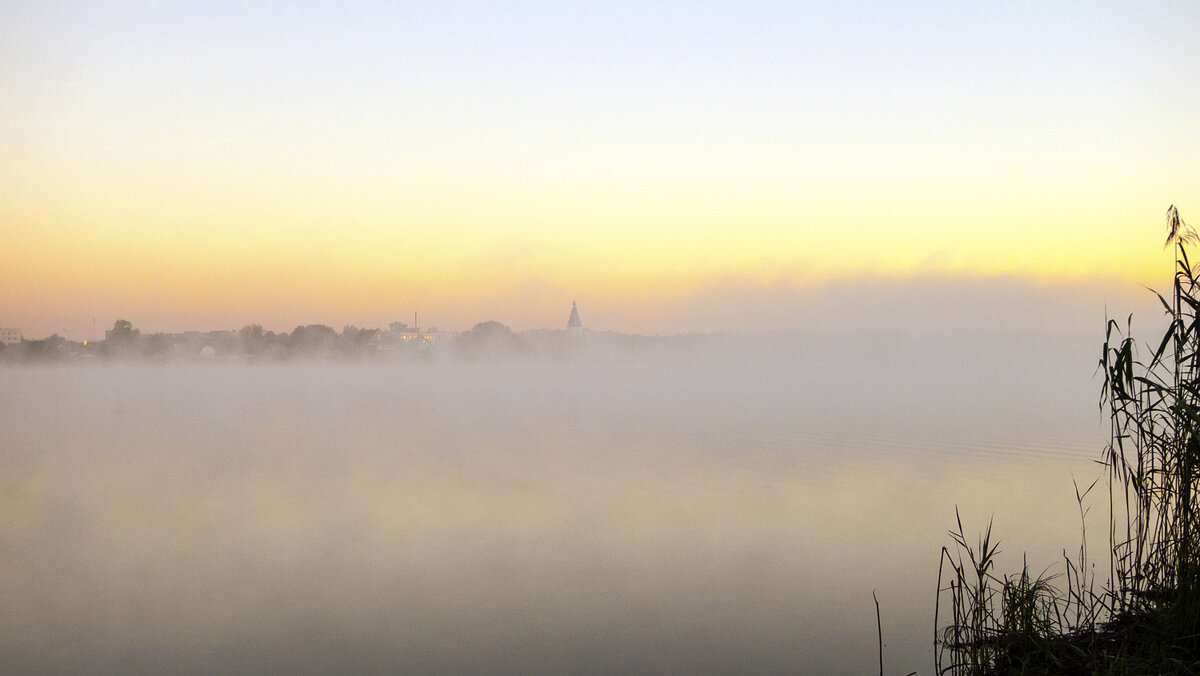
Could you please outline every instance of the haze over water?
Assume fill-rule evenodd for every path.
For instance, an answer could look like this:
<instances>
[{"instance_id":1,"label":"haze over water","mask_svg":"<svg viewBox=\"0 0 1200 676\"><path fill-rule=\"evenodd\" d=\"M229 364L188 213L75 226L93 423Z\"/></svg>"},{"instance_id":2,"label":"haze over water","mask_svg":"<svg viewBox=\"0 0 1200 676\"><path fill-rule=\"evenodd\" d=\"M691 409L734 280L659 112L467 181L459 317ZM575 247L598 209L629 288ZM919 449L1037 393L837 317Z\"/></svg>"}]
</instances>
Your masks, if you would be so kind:
<instances>
[{"instance_id":1,"label":"haze over water","mask_svg":"<svg viewBox=\"0 0 1200 676\"><path fill-rule=\"evenodd\" d=\"M876 669L874 589L880 599L888 672L931 671L936 559L959 506L969 538L993 515L1012 571L1026 549L1036 572L1079 543L1072 475L1088 485L1105 438L1094 371L1107 315L1152 327L1161 309L1140 287L1169 288L1174 261L1161 244L1166 206L1199 220L1200 5L1185 3L602 2L206 3L0 2L0 338L26 341L0 353L0 666L30 673L759 672L862 673ZM453 333L492 319L519 331L560 330L575 298L590 339L629 333L638 347L391 360L271 360L290 354L296 326L381 328L407 321ZM259 361L200 356L206 331L275 332ZM359 334L324 328L308 335L314 352ZM185 342L193 361L139 362L132 354L167 354ZM69 352L114 357L89 363L33 364ZM96 344L120 320L122 342ZM165 333L198 332L173 346Z\"/></svg>"},{"instance_id":2,"label":"haze over water","mask_svg":"<svg viewBox=\"0 0 1200 676\"><path fill-rule=\"evenodd\" d=\"M1105 431L1096 408L1092 335L1053 334L924 350L924 342L792 335L722 337L683 348L562 360L506 358L415 363L115 364L7 368L0 403L0 548L0 659L16 671L85 672L383 673L744 672L864 673L877 661L872 589L880 596L889 671L928 673L932 663L933 607L938 554L959 506L968 528L982 528L993 513L1012 563L1026 549L1035 567L1052 563L1079 541L1071 476L1090 483Z\"/></svg>"}]
</instances>

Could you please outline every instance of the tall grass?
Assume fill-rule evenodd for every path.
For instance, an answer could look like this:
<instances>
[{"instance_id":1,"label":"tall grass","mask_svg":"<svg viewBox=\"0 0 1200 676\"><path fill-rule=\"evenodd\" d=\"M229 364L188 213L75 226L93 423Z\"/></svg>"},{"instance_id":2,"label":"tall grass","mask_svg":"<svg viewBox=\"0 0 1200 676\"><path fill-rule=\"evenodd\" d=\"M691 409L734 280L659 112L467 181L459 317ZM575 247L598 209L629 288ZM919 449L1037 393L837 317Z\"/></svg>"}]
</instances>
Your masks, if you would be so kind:
<instances>
[{"instance_id":1,"label":"tall grass","mask_svg":"<svg viewBox=\"0 0 1200 676\"><path fill-rule=\"evenodd\" d=\"M961 675L1023 673L1083 674L1200 673L1200 511L1197 504L1197 481L1200 468L1200 281L1190 262L1187 249L1199 239L1172 205L1167 211L1168 243L1175 251L1174 285L1170 299L1158 295L1170 324L1161 339L1145 347L1143 359L1128 327L1108 320L1099 368L1104 374L1100 405L1109 417L1110 440L1100 460L1104 473L1084 491L1075 486L1083 541L1076 556L1065 555L1061 572L1031 574L1027 564L1015 575L999 575L994 568L999 550L989 527L975 543L968 542L959 518L951 546L943 548L939 570L936 648L937 673ZM1088 560L1085 501L1099 484L1108 490L1108 578L1099 586Z\"/></svg>"}]
</instances>

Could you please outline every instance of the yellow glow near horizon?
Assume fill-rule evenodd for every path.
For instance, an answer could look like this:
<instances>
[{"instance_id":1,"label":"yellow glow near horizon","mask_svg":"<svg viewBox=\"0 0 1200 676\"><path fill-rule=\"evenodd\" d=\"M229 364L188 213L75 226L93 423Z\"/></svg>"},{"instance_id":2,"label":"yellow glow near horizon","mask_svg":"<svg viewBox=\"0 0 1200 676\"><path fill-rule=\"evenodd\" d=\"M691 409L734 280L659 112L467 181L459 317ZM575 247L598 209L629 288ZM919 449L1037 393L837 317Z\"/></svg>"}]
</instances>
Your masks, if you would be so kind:
<instances>
[{"instance_id":1,"label":"yellow glow near horizon","mask_svg":"<svg viewBox=\"0 0 1200 676\"><path fill-rule=\"evenodd\" d=\"M5 10L10 40L0 42L0 78L10 85L0 120L0 216L6 261L0 268L0 324L22 325L34 336L92 312L161 318L164 327L212 321L351 321L420 306L460 324L509 314L530 322L557 315L570 296L587 296L636 314L694 296L724 282L801 287L838 278L1014 275L1046 282L1112 278L1154 285L1170 275L1170 253L1160 250L1163 210L1174 201L1187 219L1200 220L1194 157L1200 155L1200 128L1188 113L1198 104L1187 47L1200 13L1172 8L1151 16L1117 7L1082 14L1053 8L911 13L888 8L804 10L765 5L697 12L621 5L531 13L514 8L471 15L407 9L351 11L331 26L318 2L291 16L222 11L184 4L121 12Z\"/></svg>"}]
</instances>

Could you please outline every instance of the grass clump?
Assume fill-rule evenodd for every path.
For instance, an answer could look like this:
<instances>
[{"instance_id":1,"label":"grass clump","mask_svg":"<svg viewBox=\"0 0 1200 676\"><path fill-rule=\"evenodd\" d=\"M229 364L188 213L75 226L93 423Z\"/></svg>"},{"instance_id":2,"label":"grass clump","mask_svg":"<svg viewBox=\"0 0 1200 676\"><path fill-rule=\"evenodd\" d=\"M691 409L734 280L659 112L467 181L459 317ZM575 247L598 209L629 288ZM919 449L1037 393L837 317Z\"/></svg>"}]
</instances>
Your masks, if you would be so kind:
<instances>
[{"instance_id":1,"label":"grass clump","mask_svg":"<svg viewBox=\"0 0 1200 676\"><path fill-rule=\"evenodd\" d=\"M1099 366L1104 375L1100 406L1108 413L1111 435L1100 462L1105 472L1085 490L1075 487L1081 522L1086 523L1085 499L1098 485L1108 489L1108 578L1100 587L1088 560L1086 526L1077 556L1064 555L1065 570L1060 574L1031 574L1027 564L1016 575L1000 575L994 570L998 547L989 527L975 543L967 542L960 518L939 566L936 667L940 674L1125 674L1200 673L1200 513L1197 481L1200 476L1200 280L1189 262L1188 247L1199 240L1172 205L1167 211L1168 246L1175 246L1175 273L1171 298L1159 296L1170 323L1164 335L1141 358L1130 331L1109 320Z\"/></svg>"}]
</instances>

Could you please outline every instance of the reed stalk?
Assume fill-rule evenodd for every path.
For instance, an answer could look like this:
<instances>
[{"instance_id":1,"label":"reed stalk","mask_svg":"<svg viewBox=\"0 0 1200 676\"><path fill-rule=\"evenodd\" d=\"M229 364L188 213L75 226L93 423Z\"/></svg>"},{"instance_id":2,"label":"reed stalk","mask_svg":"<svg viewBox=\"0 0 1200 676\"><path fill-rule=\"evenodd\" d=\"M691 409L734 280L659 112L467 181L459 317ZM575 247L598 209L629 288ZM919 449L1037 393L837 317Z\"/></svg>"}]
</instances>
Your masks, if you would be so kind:
<instances>
[{"instance_id":1,"label":"reed stalk","mask_svg":"<svg viewBox=\"0 0 1200 676\"><path fill-rule=\"evenodd\" d=\"M1110 439L1101 456L1104 473L1084 491L1075 486L1083 539L1076 560L1064 553L1063 573L1030 575L1027 562L1018 575L997 575L993 569L998 547L992 540L990 524L976 545L969 544L956 511L957 530L949 532L954 545L942 548L938 582L935 647L936 673L959 675L997 674L1200 673L1200 544L1196 486L1200 464L1200 282L1189 261L1188 248L1198 238L1172 204L1167 213L1167 247L1175 247L1172 300L1159 296L1170 326L1146 359L1141 359L1127 320L1125 329L1108 319L1099 367L1104 375L1100 405L1109 417ZM1108 579L1099 588L1088 562L1085 501L1101 479L1108 490Z\"/></svg>"}]
</instances>

